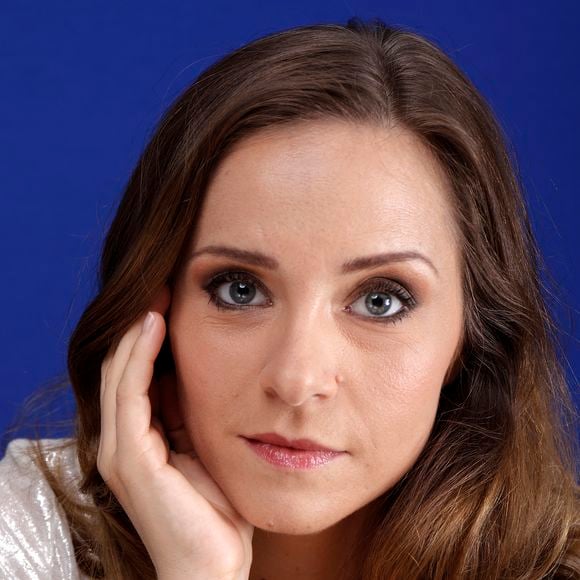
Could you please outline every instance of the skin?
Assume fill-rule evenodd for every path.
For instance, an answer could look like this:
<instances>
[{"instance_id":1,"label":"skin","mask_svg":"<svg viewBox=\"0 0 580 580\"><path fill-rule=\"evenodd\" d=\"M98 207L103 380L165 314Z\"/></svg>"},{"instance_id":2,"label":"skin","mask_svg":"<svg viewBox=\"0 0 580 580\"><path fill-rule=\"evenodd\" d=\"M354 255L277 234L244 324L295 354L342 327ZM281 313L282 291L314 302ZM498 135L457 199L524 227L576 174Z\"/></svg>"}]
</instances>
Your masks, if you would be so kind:
<instances>
[{"instance_id":1,"label":"skin","mask_svg":"<svg viewBox=\"0 0 580 580\"><path fill-rule=\"evenodd\" d=\"M416 136L402 128L385 128L328 120L264 130L240 142L219 166L210 184L189 250L190 254L212 244L263 252L279 261L277 271L220 255L202 254L188 261L176 277L168 319L168 332L175 362L177 391L185 428L203 465L242 517L254 526L251 579L336 579L345 549L351 544L369 503L384 494L411 468L429 438L441 392L461 344L463 316L460 255L450 199L450 184L434 157ZM273 431L290 438L307 437L346 454L317 469L294 471L278 469L256 456L240 436ZM243 270L255 295L242 310L218 310L202 287L214 273ZM344 274L339 270L345 260L378 253L415 251L427 258L400 260ZM395 294L364 282L396 280L416 301L405 317L392 324L388 317L406 304ZM374 313L364 300L377 290L392 300L390 307ZM228 290L239 288L236 281L222 281L218 293L229 305L237 305Z\"/></svg>"}]
</instances>

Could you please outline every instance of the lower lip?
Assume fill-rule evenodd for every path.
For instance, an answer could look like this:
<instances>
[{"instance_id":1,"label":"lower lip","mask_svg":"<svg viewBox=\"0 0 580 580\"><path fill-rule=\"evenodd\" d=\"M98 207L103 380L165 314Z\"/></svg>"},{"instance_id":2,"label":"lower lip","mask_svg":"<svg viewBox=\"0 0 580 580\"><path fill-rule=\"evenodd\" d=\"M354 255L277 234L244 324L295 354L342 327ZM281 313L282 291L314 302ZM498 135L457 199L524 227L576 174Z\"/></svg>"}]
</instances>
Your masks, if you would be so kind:
<instances>
[{"instance_id":1,"label":"lower lip","mask_svg":"<svg viewBox=\"0 0 580 580\"><path fill-rule=\"evenodd\" d=\"M321 466L344 454L344 452L326 451L313 451L293 449L261 442L255 440L245 439L250 448L259 456L271 464L288 469L303 470L316 468Z\"/></svg>"}]
</instances>

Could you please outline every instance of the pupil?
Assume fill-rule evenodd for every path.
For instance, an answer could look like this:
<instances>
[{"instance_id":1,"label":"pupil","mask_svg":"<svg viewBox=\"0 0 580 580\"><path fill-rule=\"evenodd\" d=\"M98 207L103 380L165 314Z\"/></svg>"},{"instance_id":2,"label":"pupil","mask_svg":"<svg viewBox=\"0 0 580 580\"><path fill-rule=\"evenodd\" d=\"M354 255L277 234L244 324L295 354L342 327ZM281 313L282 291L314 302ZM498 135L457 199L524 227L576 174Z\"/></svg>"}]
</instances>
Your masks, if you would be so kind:
<instances>
[{"instance_id":1,"label":"pupil","mask_svg":"<svg viewBox=\"0 0 580 580\"><path fill-rule=\"evenodd\" d=\"M255 290L252 291L251 285L241 282L237 282L230 286L230 294L231 298L235 301L239 301L244 304L251 301L255 294Z\"/></svg>"},{"instance_id":2,"label":"pupil","mask_svg":"<svg viewBox=\"0 0 580 580\"><path fill-rule=\"evenodd\" d=\"M390 297L386 294L382 293L371 293L366 301L367 305L371 311L375 314L385 314L389 309L391 305L392 301Z\"/></svg>"}]
</instances>

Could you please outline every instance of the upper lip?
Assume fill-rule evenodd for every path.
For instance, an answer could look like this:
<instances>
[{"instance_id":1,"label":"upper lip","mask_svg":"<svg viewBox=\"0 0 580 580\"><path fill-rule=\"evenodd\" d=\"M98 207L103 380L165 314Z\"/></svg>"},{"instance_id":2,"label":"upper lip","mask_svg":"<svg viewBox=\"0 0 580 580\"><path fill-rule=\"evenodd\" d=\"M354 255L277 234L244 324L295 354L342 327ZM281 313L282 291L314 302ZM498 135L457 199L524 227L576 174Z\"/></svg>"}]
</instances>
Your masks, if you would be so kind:
<instances>
[{"instance_id":1,"label":"upper lip","mask_svg":"<svg viewBox=\"0 0 580 580\"><path fill-rule=\"evenodd\" d=\"M314 451L332 451L337 452L340 450L333 449L320 444L315 441L306 438L296 439L288 439L276 433L261 433L252 435L246 437L246 439L257 440L265 443L292 448L296 449Z\"/></svg>"}]
</instances>

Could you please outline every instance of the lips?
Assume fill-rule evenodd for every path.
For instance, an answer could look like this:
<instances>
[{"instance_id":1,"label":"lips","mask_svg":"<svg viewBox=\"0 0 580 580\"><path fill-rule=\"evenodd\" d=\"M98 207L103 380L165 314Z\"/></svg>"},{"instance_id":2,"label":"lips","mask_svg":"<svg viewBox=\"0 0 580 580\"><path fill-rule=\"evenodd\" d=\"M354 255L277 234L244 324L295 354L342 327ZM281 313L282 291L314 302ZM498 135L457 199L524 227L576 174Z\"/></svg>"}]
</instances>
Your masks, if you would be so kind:
<instances>
[{"instance_id":1,"label":"lips","mask_svg":"<svg viewBox=\"0 0 580 580\"><path fill-rule=\"evenodd\" d=\"M247 439L284 447L292 449L312 451L321 451L340 452L341 450L330 448L309 439L288 439L276 433L259 433L244 437Z\"/></svg>"},{"instance_id":2,"label":"lips","mask_svg":"<svg viewBox=\"0 0 580 580\"><path fill-rule=\"evenodd\" d=\"M289 440L277 434L269 433L267 434L255 434L251 438L243 437L248 448L264 461L278 469L287 472L301 471L321 468L334 460L347 455L345 451L336 451L308 439ZM296 445L301 447L292 447L288 445Z\"/></svg>"}]
</instances>

